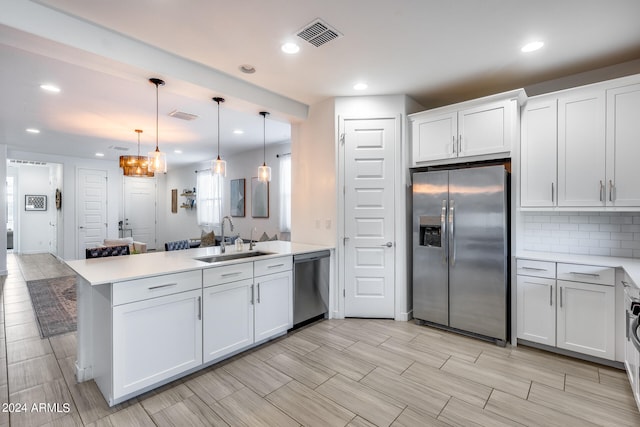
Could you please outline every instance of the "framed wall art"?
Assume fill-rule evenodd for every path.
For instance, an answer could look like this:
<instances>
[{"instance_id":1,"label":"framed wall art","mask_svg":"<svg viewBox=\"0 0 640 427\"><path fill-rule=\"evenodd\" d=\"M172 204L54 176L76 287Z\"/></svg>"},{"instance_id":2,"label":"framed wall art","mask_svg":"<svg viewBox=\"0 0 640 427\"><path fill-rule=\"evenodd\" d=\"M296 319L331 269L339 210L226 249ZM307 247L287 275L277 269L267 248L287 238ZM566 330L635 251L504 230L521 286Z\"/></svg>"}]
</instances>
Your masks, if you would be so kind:
<instances>
[{"instance_id":1,"label":"framed wall art","mask_svg":"<svg viewBox=\"0 0 640 427\"><path fill-rule=\"evenodd\" d=\"M269 218L269 183L259 181L257 177L252 177L251 181L252 187L252 198L251 202L252 210L252 218Z\"/></svg>"},{"instance_id":2,"label":"framed wall art","mask_svg":"<svg viewBox=\"0 0 640 427\"><path fill-rule=\"evenodd\" d=\"M245 217L245 208L246 204L245 191L245 178L235 179L230 181L230 213L232 217Z\"/></svg>"},{"instance_id":3,"label":"framed wall art","mask_svg":"<svg viewBox=\"0 0 640 427\"><path fill-rule=\"evenodd\" d=\"M47 195L25 195L25 211L47 211Z\"/></svg>"}]
</instances>

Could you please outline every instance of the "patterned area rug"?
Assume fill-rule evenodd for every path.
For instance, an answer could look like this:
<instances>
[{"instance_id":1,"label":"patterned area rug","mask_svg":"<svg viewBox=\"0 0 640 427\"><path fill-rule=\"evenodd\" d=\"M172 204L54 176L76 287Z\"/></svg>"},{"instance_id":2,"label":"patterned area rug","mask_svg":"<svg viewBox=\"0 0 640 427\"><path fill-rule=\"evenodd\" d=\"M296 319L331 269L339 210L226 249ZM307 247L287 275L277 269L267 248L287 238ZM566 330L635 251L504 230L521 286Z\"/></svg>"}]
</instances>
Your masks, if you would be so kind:
<instances>
[{"instance_id":1,"label":"patterned area rug","mask_svg":"<svg viewBox=\"0 0 640 427\"><path fill-rule=\"evenodd\" d=\"M75 276L61 277L29 281L28 280L27 285L36 315L41 337L44 338L76 330L76 299Z\"/></svg>"}]
</instances>

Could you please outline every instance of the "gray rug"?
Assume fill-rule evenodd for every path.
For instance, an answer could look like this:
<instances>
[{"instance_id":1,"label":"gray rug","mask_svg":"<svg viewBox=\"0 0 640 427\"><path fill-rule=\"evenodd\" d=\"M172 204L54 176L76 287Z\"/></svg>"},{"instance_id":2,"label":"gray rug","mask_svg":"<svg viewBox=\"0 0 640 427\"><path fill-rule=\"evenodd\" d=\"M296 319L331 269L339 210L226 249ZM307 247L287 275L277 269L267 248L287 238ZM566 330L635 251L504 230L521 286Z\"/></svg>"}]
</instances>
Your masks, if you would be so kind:
<instances>
[{"instance_id":1,"label":"gray rug","mask_svg":"<svg viewBox=\"0 0 640 427\"><path fill-rule=\"evenodd\" d=\"M27 285L36 316L40 332L40 336L44 338L69 332L76 330L76 322L77 318L76 309L76 299L75 276L68 276L45 279L27 281Z\"/></svg>"}]
</instances>

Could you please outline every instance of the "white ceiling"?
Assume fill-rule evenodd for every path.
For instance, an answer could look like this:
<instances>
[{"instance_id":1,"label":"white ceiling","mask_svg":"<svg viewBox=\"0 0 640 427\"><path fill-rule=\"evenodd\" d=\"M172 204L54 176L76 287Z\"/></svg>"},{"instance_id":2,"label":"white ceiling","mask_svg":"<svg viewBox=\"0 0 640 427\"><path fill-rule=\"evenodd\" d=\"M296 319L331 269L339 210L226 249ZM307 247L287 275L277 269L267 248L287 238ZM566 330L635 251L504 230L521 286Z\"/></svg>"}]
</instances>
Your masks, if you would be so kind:
<instances>
[{"instance_id":1,"label":"white ceiling","mask_svg":"<svg viewBox=\"0 0 640 427\"><path fill-rule=\"evenodd\" d=\"M43 0L39 2L24 0L10 2L0 18L0 97L0 135L11 148L92 158L97 150L114 159L122 153L107 147L123 145L135 151L135 128L143 129L143 153L150 150L155 141L155 87L146 80L157 75L168 82L160 91L160 148L169 153L169 167L215 157L216 131L216 105L210 97L222 95L229 101L221 105L221 150L223 157L262 145L262 108L274 113L267 121L267 139L270 144L290 140L289 121L305 120L306 107L335 96L407 94L426 107L435 106L534 84L590 70L640 59L640 0L464 0L446 1L424 0L251 0L233 1L211 0L143 0L129 1ZM279 50L283 42L296 39L296 31L318 17L338 30L343 36L317 48L300 40L301 53L288 56ZM524 43L538 39L546 42L542 50L526 55L519 50ZM197 115L201 118L188 122L166 117L174 108ZM57 96L42 92L38 86L44 82L54 82L63 89ZM357 81L366 81L370 88L359 93L352 88ZM250 64L256 68L256 74L242 74L239 65ZM25 127L39 127L41 135L25 135ZM238 127L246 132L241 136L230 133ZM173 149L183 149L183 155L173 154Z\"/></svg>"}]
</instances>

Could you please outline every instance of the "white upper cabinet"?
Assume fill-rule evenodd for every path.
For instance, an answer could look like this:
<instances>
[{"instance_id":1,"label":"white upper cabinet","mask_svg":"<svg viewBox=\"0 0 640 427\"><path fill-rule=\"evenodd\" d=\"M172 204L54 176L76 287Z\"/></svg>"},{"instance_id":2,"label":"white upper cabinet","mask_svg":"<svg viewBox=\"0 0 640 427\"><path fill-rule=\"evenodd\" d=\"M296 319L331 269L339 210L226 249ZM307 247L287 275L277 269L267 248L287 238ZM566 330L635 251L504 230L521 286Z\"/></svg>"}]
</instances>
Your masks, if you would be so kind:
<instances>
[{"instance_id":1,"label":"white upper cabinet","mask_svg":"<svg viewBox=\"0 0 640 427\"><path fill-rule=\"evenodd\" d=\"M557 201L557 98L543 98L529 102L523 109L521 127L521 204L524 207L553 207Z\"/></svg>"},{"instance_id":2,"label":"white upper cabinet","mask_svg":"<svg viewBox=\"0 0 640 427\"><path fill-rule=\"evenodd\" d=\"M558 101L558 206L604 206L606 198L605 189L605 100L604 91L600 89L594 90L576 90L561 96Z\"/></svg>"},{"instance_id":3,"label":"white upper cabinet","mask_svg":"<svg viewBox=\"0 0 640 427\"><path fill-rule=\"evenodd\" d=\"M623 78L531 98L522 110L521 147L521 207L529 207L604 208L640 208L640 170L637 166L637 160L640 156L640 75Z\"/></svg>"},{"instance_id":4,"label":"white upper cabinet","mask_svg":"<svg viewBox=\"0 0 640 427\"><path fill-rule=\"evenodd\" d=\"M414 114L409 116L411 134L410 138L412 149L412 166L416 167L474 157L478 160L493 158L508 157L513 143L518 137L518 108L520 100L524 98L523 89Z\"/></svg>"},{"instance_id":5,"label":"white upper cabinet","mask_svg":"<svg viewBox=\"0 0 640 427\"><path fill-rule=\"evenodd\" d=\"M640 206L640 167L638 167L638 159L640 159L640 84L634 84L611 89L606 91L607 105L607 122L606 145L607 149L606 176L606 182L607 192L606 201L608 205L621 207L628 206Z\"/></svg>"}]
</instances>

